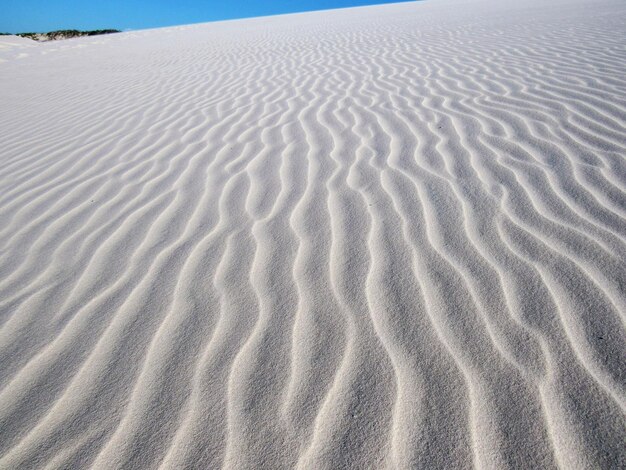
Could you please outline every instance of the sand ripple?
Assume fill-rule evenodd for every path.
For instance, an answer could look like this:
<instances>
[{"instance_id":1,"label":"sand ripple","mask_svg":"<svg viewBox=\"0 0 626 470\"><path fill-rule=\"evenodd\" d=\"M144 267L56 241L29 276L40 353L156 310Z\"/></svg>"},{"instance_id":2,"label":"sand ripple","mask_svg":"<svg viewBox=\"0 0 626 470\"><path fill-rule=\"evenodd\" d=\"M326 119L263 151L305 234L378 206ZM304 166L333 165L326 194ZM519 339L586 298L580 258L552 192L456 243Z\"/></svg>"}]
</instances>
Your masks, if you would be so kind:
<instances>
[{"instance_id":1,"label":"sand ripple","mask_svg":"<svg viewBox=\"0 0 626 470\"><path fill-rule=\"evenodd\" d=\"M626 468L626 5L619 1L432 1L155 30L31 46L7 43L0 50L0 469L355 468Z\"/></svg>"}]
</instances>

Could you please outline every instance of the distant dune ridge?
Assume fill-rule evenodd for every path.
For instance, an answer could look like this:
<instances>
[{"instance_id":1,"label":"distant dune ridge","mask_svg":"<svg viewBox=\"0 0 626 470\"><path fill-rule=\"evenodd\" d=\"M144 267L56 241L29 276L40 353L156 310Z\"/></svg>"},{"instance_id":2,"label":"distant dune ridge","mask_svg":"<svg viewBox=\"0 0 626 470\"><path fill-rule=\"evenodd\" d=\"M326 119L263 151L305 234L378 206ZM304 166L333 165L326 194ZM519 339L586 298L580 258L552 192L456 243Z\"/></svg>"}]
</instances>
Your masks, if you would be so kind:
<instances>
[{"instance_id":1,"label":"distant dune ridge","mask_svg":"<svg viewBox=\"0 0 626 470\"><path fill-rule=\"evenodd\" d=\"M289 469L550 469L626 469L626 2L619 0L474 0L429 0L420 2L139 31L41 44L0 37L0 469Z\"/></svg>"}]
</instances>

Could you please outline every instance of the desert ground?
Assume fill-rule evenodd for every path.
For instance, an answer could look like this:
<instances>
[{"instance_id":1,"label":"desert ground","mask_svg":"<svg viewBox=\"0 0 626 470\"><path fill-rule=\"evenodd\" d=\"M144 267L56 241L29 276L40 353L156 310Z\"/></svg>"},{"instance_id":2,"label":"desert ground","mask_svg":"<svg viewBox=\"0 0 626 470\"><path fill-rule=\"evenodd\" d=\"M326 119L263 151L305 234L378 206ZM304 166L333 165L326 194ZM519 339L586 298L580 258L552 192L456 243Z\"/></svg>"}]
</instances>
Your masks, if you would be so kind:
<instances>
[{"instance_id":1,"label":"desert ground","mask_svg":"<svg viewBox=\"0 0 626 470\"><path fill-rule=\"evenodd\" d=\"M428 0L416 2L182 26L42 43L11 36L0 37L0 469L551 469L626 469L626 2L619 0Z\"/></svg>"}]
</instances>

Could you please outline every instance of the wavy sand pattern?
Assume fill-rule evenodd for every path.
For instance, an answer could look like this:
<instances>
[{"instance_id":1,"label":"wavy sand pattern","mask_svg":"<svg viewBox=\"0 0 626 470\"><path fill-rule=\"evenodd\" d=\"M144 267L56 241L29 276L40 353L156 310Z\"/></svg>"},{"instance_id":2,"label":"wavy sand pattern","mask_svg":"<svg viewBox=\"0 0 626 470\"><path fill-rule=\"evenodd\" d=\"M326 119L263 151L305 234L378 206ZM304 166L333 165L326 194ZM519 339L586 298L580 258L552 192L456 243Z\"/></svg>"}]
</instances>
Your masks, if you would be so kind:
<instances>
[{"instance_id":1,"label":"wavy sand pattern","mask_svg":"<svg viewBox=\"0 0 626 470\"><path fill-rule=\"evenodd\" d=\"M32 46L6 40L0 51L0 380L0 468L200 469L563 468L626 468L626 4L621 1L431 1L143 31Z\"/></svg>"}]
</instances>

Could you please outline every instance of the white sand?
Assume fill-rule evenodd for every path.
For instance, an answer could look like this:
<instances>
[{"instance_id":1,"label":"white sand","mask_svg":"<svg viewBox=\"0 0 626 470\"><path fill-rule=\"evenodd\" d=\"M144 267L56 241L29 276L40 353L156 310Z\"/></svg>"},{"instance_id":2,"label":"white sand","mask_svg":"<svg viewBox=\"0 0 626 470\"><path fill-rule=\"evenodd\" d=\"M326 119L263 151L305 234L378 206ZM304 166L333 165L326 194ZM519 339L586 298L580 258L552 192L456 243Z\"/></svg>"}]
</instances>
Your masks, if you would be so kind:
<instances>
[{"instance_id":1,"label":"white sand","mask_svg":"<svg viewBox=\"0 0 626 470\"><path fill-rule=\"evenodd\" d=\"M0 49L0 234L0 469L216 469L354 469L411 468L626 469L626 1L432 0L423 2L162 29L39 44L16 41Z\"/></svg>"}]
</instances>

